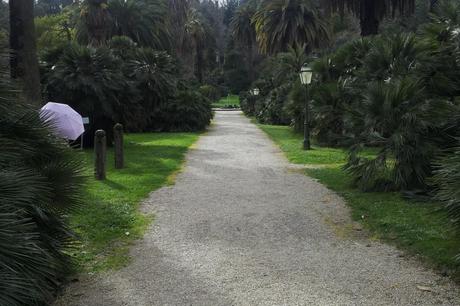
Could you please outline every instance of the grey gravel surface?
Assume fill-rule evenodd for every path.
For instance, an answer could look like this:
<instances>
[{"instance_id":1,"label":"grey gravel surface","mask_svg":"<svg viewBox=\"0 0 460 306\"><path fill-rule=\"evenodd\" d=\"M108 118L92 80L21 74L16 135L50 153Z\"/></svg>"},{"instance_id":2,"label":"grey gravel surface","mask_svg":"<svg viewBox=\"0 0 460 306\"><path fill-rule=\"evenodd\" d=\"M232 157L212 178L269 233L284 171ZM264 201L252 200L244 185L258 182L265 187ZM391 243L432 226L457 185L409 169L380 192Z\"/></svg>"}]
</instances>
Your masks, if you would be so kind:
<instances>
[{"instance_id":1,"label":"grey gravel surface","mask_svg":"<svg viewBox=\"0 0 460 306\"><path fill-rule=\"evenodd\" d=\"M176 185L163 188L153 193L143 206L144 212L156 214L156 220L143 239L132 248L132 264L119 271L106 273L71 284L56 305L107 306L182 305L460 305L460 289L448 279L439 275L390 246L366 239L359 226L351 224L348 211L342 199L289 164L275 145L261 131L239 112L217 112L215 121L209 132L200 138L195 148L189 152L184 170L177 178Z\"/></svg>"}]
</instances>

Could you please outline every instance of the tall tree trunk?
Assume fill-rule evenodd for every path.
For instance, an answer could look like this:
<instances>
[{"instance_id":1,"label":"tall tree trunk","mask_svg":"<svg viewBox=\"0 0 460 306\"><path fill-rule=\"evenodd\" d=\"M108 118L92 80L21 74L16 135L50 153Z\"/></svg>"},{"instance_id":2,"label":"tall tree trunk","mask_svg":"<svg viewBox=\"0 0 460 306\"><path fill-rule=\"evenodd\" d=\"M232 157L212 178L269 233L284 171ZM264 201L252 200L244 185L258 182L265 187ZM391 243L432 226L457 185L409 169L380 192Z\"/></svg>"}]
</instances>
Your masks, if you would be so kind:
<instances>
[{"instance_id":1,"label":"tall tree trunk","mask_svg":"<svg viewBox=\"0 0 460 306\"><path fill-rule=\"evenodd\" d=\"M10 63L11 69L11 74L12 78L17 78L22 80L25 98L29 104L42 105L39 67L36 52L36 44L34 20L34 0L9 0L10 16L10 47L12 51Z\"/></svg>"},{"instance_id":2,"label":"tall tree trunk","mask_svg":"<svg viewBox=\"0 0 460 306\"><path fill-rule=\"evenodd\" d=\"M106 44L109 37L109 30L111 16L108 10L108 0L87 0L87 11L85 14L85 21L88 33L88 38L90 46L102 46Z\"/></svg>"},{"instance_id":3,"label":"tall tree trunk","mask_svg":"<svg viewBox=\"0 0 460 306\"><path fill-rule=\"evenodd\" d=\"M361 34L363 37L366 36L374 35L378 34L380 21L378 17L376 7L375 0L362 0L360 10L360 18Z\"/></svg>"}]
</instances>

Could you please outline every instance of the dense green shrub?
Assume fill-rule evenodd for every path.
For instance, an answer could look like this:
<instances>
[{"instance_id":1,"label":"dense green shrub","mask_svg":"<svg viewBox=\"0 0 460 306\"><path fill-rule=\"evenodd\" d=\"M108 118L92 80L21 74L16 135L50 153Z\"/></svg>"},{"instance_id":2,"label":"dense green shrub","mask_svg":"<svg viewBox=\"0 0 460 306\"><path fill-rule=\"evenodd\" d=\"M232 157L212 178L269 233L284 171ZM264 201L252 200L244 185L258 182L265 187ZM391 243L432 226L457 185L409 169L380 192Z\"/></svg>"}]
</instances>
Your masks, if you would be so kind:
<instances>
[{"instance_id":1,"label":"dense green shrub","mask_svg":"<svg viewBox=\"0 0 460 306\"><path fill-rule=\"evenodd\" d=\"M250 92L243 91L239 94L240 106L242 110L246 115L251 117L255 116L255 107L256 97L251 94Z\"/></svg>"},{"instance_id":2,"label":"dense green shrub","mask_svg":"<svg viewBox=\"0 0 460 306\"><path fill-rule=\"evenodd\" d=\"M0 305L42 305L49 303L55 290L71 267L67 252L72 245L74 236L67 226L66 214L80 203L80 191L82 182L81 163L74 152L69 149L64 141L55 138L48 127L43 124L36 109L20 102L20 98L8 83L7 70L0 70L0 77L0 162Z\"/></svg>"},{"instance_id":3,"label":"dense green shrub","mask_svg":"<svg viewBox=\"0 0 460 306\"><path fill-rule=\"evenodd\" d=\"M120 120L117 110L122 102L131 103L136 96L135 94L129 95L133 87L130 82L123 74L121 68L122 62L112 54L110 50L106 48L95 48L82 46L74 44L67 47L60 59L50 72L47 78L47 92L50 100L70 105L82 115L86 117L90 117L91 127L89 134L93 135L93 132L98 129L104 129L108 134L109 144L112 137L112 128L114 123ZM126 96L131 98L127 101L120 100ZM87 137L89 141L93 137Z\"/></svg>"},{"instance_id":4,"label":"dense green shrub","mask_svg":"<svg viewBox=\"0 0 460 306\"><path fill-rule=\"evenodd\" d=\"M201 87L200 85L199 91L201 94L212 102L218 101L222 96L220 89L212 85L202 85Z\"/></svg>"},{"instance_id":5,"label":"dense green shrub","mask_svg":"<svg viewBox=\"0 0 460 306\"><path fill-rule=\"evenodd\" d=\"M155 114L152 121L152 129L162 131L199 131L205 129L207 125L209 125L213 115L211 107L211 102L206 98L202 96L199 92L188 90L181 90L177 95L161 106Z\"/></svg>"},{"instance_id":6,"label":"dense green shrub","mask_svg":"<svg viewBox=\"0 0 460 306\"><path fill-rule=\"evenodd\" d=\"M208 100L199 94L189 94L190 101L186 101L182 94L176 95L178 88L177 68L170 55L163 51L158 51L148 48L138 48L130 38L123 36L118 36L111 39L108 47L95 48L76 45L71 45L65 48L60 58L52 68L48 63L49 72L45 80L47 93L50 100L69 104L81 114L89 117L92 125L88 133L92 135L96 129L104 129L108 134L109 144L112 137L112 127L115 122L122 122L127 130L133 132L140 132L150 130L198 130L203 129L203 124L209 116ZM191 111L188 115L196 118L186 118L182 105L188 105ZM217 89L204 88L208 94L217 95ZM183 124L176 122L180 117ZM168 111L174 112L169 115ZM91 140L92 136L86 139Z\"/></svg>"},{"instance_id":7,"label":"dense green shrub","mask_svg":"<svg viewBox=\"0 0 460 306\"><path fill-rule=\"evenodd\" d=\"M284 104L288 97L291 88L291 84L286 84L276 88L269 93L270 94L264 98L262 104L256 107L256 118L262 123L272 124L279 125L286 125L290 124L290 119L284 111Z\"/></svg>"},{"instance_id":8,"label":"dense green shrub","mask_svg":"<svg viewBox=\"0 0 460 306\"><path fill-rule=\"evenodd\" d=\"M113 36L109 42L109 47L113 53L113 54L119 58L124 61L127 61L134 60L135 56L135 53L137 49L137 44L130 38L126 36Z\"/></svg>"},{"instance_id":9,"label":"dense green shrub","mask_svg":"<svg viewBox=\"0 0 460 306\"><path fill-rule=\"evenodd\" d=\"M460 229L460 147L456 147L448 153L439 161L435 172L434 181L438 187L438 198L445 203L448 212L455 225Z\"/></svg>"},{"instance_id":10,"label":"dense green shrub","mask_svg":"<svg viewBox=\"0 0 460 306\"><path fill-rule=\"evenodd\" d=\"M119 115L120 119L130 131L143 131L156 125L155 118L156 114L175 94L177 86L177 79L175 75L175 67L171 58L166 52L161 52L146 48L140 48L135 51L132 60L126 62L124 72L127 79L132 81L136 91L131 97L125 95L125 100L120 103L120 108ZM138 99L134 98L137 93Z\"/></svg>"},{"instance_id":11,"label":"dense green shrub","mask_svg":"<svg viewBox=\"0 0 460 306\"><path fill-rule=\"evenodd\" d=\"M360 104L361 109L355 110L355 119L361 123L357 125L361 130L360 134L356 132L356 144L353 149L358 149L364 146L379 146L379 151L376 157L370 158L358 157L356 150L352 151L351 157L346 169L354 175L357 183L364 189L386 188L400 190L428 189L426 178L431 176L431 163L438 150L435 140L443 127L443 118L447 118L458 109L445 100L438 100L428 99L420 82L409 78L404 79L386 84L379 82L370 84Z\"/></svg>"},{"instance_id":12,"label":"dense green shrub","mask_svg":"<svg viewBox=\"0 0 460 306\"><path fill-rule=\"evenodd\" d=\"M37 49L43 51L47 49L53 49L69 43L74 39L75 35L75 31L69 23L71 12L67 10L66 12L54 15L51 15L40 17L35 18L35 25L37 41Z\"/></svg>"}]
</instances>

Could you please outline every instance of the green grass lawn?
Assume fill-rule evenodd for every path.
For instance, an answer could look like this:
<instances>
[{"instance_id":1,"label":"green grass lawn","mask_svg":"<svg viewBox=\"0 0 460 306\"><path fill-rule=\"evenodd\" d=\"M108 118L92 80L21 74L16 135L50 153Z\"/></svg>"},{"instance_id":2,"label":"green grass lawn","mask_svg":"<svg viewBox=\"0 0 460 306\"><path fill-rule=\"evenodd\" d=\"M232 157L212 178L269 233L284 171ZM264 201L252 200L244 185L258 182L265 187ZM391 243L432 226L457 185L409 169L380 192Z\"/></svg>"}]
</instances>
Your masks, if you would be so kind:
<instances>
[{"instance_id":1,"label":"green grass lawn","mask_svg":"<svg viewBox=\"0 0 460 306\"><path fill-rule=\"evenodd\" d=\"M82 241L74 255L78 265L81 271L91 272L121 267L129 260L128 251L130 244L136 239L142 236L143 232L152 220L154 216L146 216L140 213L138 209L141 201L147 197L149 193L171 182L175 174L181 167L186 151L198 139L199 133L151 133L149 134L131 134L125 136L125 169L115 170L113 166L114 162L113 151L109 148L107 162L108 166L107 177L106 181L96 181L93 177L93 163L94 159L92 151L85 151L84 155L89 178L86 192L85 205L77 212L71 216L71 225L80 237Z\"/></svg>"},{"instance_id":2,"label":"green grass lawn","mask_svg":"<svg viewBox=\"0 0 460 306\"><path fill-rule=\"evenodd\" d=\"M399 193L389 192L362 192L352 187L351 177L340 168L346 160L346 151L339 149L325 148L314 146L312 151L302 151L302 136L294 133L289 127L281 126L259 125L285 153L287 157L292 163L323 166L321 168L307 169L305 173L315 178L344 197L351 209L353 219L362 222L370 232L373 238L380 239L394 244L412 254L418 256L431 265L449 271L454 278L459 279L460 275L459 263L454 258L456 254L460 253L460 241L444 212L440 211L438 203L416 202L403 199ZM366 153L371 155L374 150L370 150Z\"/></svg>"},{"instance_id":3,"label":"green grass lawn","mask_svg":"<svg viewBox=\"0 0 460 306\"><path fill-rule=\"evenodd\" d=\"M235 105L239 107L240 105L239 96L235 95L229 95L229 96L221 98L220 100L213 103L212 106L212 107L217 108L222 108L231 105L231 106Z\"/></svg>"}]
</instances>

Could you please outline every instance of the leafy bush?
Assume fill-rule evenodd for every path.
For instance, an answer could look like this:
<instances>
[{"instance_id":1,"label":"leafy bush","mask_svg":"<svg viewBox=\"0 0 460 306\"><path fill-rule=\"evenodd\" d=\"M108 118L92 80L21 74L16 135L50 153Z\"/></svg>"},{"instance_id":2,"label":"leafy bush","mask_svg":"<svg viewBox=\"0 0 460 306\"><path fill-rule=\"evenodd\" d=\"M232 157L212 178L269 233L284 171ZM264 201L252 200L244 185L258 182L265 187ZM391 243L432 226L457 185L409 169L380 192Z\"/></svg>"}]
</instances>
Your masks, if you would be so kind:
<instances>
[{"instance_id":1,"label":"leafy bush","mask_svg":"<svg viewBox=\"0 0 460 306\"><path fill-rule=\"evenodd\" d=\"M222 94L220 90L216 87L212 85L202 85L201 87L200 85L199 91L202 95L208 99L213 102L218 101L222 96Z\"/></svg>"},{"instance_id":2,"label":"leafy bush","mask_svg":"<svg viewBox=\"0 0 460 306\"><path fill-rule=\"evenodd\" d=\"M135 54L137 48L137 44L130 38L126 36L115 36L113 37L112 37L109 43L109 47L115 56L116 56L124 61L134 60Z\"/></svg>"},{"instance_id":3,"label":"leafy bush","mask_svg":"<svg viewBox=\"0 0 460 306\"><path fill-rule=\"evenodd\" d=\"M460 229L460 147L457 147L450 152L443 158L439 161L437 169L435 172L434 181L438 187L438 198L445 203L447 211L456 226Z\"/></svg>"},{"instance_id":4,"label":"leafy bush","mask_svg":"<svg viewBox=\"0 0 460 306\"><path fill-rule=\"evenodd\" d=\"M72 246L74 237L66 222L66 214L80 203L80 192L82 181L80 161L64 142L52 136L48 127L43 124L36 110L20 101L19 97L9 84L6 70L0 70L0 143L2 147L0 156L0 305L29 305L48 304L57 286L71 267L66 251Z\"/></svg>"},{"instance_id":5,"label":"leafy bush","mask_svg":"<svg viewBox=\"0 0 460 306\"><path fill-rule=\"evenodd\" d=\"M70 15L70 11L66 11L65 13L40 17L35 18L35 25L37 41L37 46L38 50L53 49L69 43L74 39L75 35L75 31L69 23Z\"/></svg>"},{"instance_id":6,"label":"leafy bush","mask_svg":"<svg viewBox=\"0 0 460 306\"><path fill-rule=\"evenodd\" d=\"M248 116L255 116L256 109L255 111L255 109L256 97L251 94L251 93L244 91L240 93L239 98L240 102L240 106L243 112Z\"/></svg>"},{"instance_id":7,"label":"leafy bush","mask_svg":"<svg viewBox=\"0 0 460 306\"><path fill-rule=\"evenodd\" d=\"M163 51L158 51L148 48L138 48L130 38L122 36L113 37L109 44L110 49L106 47L95 48L76 45L71 45L65 48L59 60L50 70L46 79L48 96L52 100L68 104L75 108L81 115L90 117L92 127L88 132L91 136L96 129L104 129L108 134L108 143L112 138L112 127L115 122L122 122L128 131L137 132L156 130L199 130L204 128L203 124L211 114L208 99L197 93L188 94L190 101L184 98L184 94L175 95L178 87L177 68L170 55ZM204 87L203 90L210 94L217 95L217 89ZM184 106L190 107L190 113L184 112ZM185 118L189 115L196 118ZM184 123L177 122L178 118ZM88 141L93 137L87 137Z\"/></svg>"},{"instance_id":8,"label":"leafy bush","mask_svg":"<svg viewBox=\"0 0 460 306\"><path fill-rule=\"evenodd\" d=\"M256 112L256 117L260 122L268 124L282 125L286 125L290 124L290 118L286 116L286 114L284 111L284 104L286 100L291 89L291 84L286 84L272 90L269 95L265 97L262 104Z\"/></svg>"},{"instance_id":9,"label":"leafy bush","mask_svg":"<svg viewBox=\"0 0 460 306\"><path fill-rule=\"evenodd\" d=\"M167 103L163 104L155 114L152 121L152 127L154 130L167 131L199 131L205 129L207 125L209 125L213 115L210 101L198 92L189 90L182 90L174 98L170 99Z\"/></svg>"},{"instance_id":10,"label":"leafy bush","mask_svg":"<svg viewBox=\"0 0 460 306\"><path fill-rule=\"evenodd\" d=\"M128 0L109 0L108 7L111 18L110 26L112 35L127 36L142 46L146 46L164 50L168 49L171 45L170 38L170 34L167 27L167 1L150 1Z\"/></svg>"},{"instance_id":11,"label":"leafy bush","mask_svg":"<svg viewBox=\"0 0 460 306\"><path fill-rule=\"evenodd\" d=\"M401 190L427 189L426 179L431 175L431 163L437 151L434 139L441 132L443 123L442 118L447 118L455 109L448 101L428 99L420 83L415 80L406 78L399 81L388 83L374 83L370 85L362 100L361 109L357 110L355 116L362 123L358 125L362 131L358 136L356 149L367 145L378 146L380 150L376 157L371 159L359 157L354 150L346 169L354 175L358 184L365 189L386 188Z\"/></svg>"},{"instance_id":12,"label":"leafy bush","mask_svg":"<svg viewBox=\"0 0 460 306\"><path fill-rule=\"evenodd\" d=\"M127 79L132 80L140 100L133 101L127 95L125 101L121 103L121 107L120 114L121 120L130 131L142 131L147 129L156 124L154 117L156 112L161 108L163 104L167 103L169 99L175 95L177 84L177 79L175 75L175 67L171 58L166 52L160 52L147 48L140 48L135 51L132 59L125 64L124 72Z\"/></svg>"},{"instance_id":13,"label":"leafy bush","mask_svg":"<svg viewBox=\"0 0 460 306\"><path fill-rule=\"evenodd\" d=\"M122 62L114 56L110 50L106 48L95 48L82 46L74 44L66 48L62 56L58 62L50 72L47 78L47 92L50 99L54 101L71 105L75 109L82 115L86 117L90 117L91 126L90 135L93 135L95 130L100 129L104 129L108 133L109 144L112 137L112 128L114 123L120 119L117 111L121 104L120 98L126 96L130 97L129 103L137 96L135 94L129 95L133 87L123 74L121 68ZM93 137L87 137L88 141Z\"/></svg>"}]
</instances>

